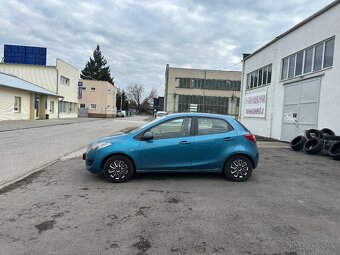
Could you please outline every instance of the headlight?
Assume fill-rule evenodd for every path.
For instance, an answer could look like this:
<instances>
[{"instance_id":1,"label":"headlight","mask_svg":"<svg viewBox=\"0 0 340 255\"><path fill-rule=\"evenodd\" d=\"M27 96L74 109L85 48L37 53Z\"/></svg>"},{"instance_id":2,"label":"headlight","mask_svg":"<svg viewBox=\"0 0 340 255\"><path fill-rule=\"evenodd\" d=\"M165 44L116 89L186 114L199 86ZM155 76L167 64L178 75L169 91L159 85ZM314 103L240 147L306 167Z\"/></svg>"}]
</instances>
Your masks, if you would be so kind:
<instances>
[{"instance_id":1,"label":"headlight","mask_svg":"<svg viewBox=\"0 0 340 255\"><path fill-rule=\"evenodd\" d=\"M107 142L102 142L100 143L92 144L90 147L91 150L98 150L102 149L111 145L113 143Z\"/></svg>"}]
</instances>

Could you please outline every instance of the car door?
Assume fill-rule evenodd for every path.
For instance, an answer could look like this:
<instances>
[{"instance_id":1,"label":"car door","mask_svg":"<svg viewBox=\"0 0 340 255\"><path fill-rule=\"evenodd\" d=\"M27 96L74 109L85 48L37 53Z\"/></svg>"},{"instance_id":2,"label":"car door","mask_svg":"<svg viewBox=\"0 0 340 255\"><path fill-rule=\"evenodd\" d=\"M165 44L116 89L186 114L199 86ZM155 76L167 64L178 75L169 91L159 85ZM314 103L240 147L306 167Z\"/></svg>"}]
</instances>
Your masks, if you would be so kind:
<instances>
[{"instance_id":1,"label":"car door","mask_svg":"<svg viewBox=\"0 0 340 255\"><path fill-rule=\"evenodd\" d=\"M192 133L192 118L188 117L178 118L165 121L147 130L153 133L153 139L140 142L139 149L139 153L141 165L141 170L147 171L160 170L190 170L191 166L193 138Z\"/></svg>"},{"instance_id":2,"label":"car door","mask_svg":"<svg viewBox=\"0 0 340 255\"><path fill-rule=\"evenodd\" d=\"M197 126L196 129L197 134L194 137L193 150L192 167L194 170L215 171L220 171L223 163L228 155L234 150L237 143L236 139L237 137L237 133L227 121L223 119L216 118L202 117L198 117L195 121Z\"/></svg>"}]
</instances>

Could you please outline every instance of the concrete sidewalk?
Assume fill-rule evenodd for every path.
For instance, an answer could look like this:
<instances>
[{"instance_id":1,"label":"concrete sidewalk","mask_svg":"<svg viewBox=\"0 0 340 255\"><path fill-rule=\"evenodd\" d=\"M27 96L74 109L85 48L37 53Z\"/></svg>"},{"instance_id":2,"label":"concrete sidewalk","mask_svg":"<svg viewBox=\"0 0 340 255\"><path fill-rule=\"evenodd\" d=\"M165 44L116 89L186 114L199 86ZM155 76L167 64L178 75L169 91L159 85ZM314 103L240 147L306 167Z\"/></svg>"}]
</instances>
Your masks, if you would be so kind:
<instances>
[{"instance_id":1,"label":"concrete sidewalk","mask_svg":"<svg viewBox=\"0 0 340 255\"><path fill-rule=\"evenodd\" d=\"M16 120L0 121L0 132L19 130L26 129L51 126L59 125L63 125L77 123L85 122L103 120L100 118L65 118L63 119L59 119L37 120Z\"/></svg>"}]
</instances>

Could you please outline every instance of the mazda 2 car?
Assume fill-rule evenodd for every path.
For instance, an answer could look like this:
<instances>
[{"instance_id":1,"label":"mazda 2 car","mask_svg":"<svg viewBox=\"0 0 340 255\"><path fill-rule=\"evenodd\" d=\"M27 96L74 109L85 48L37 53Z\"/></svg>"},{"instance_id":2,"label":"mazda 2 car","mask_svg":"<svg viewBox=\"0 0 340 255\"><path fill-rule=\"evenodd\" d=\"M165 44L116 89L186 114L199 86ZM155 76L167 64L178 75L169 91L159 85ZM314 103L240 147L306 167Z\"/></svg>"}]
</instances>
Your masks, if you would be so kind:
<instances>
[{"instance_id":1,"label":"mazda 2 car","mask_svg":"<svg viewBox=\"0 0 340 255\"><path fill-rule=\"evenodd\" d=\"M241 124L230 116L222 115L198 113L179 113L166 116L155 120L137 129L126 133L122 133L96 140L91 144L83 157L86 163L86 169L93 173L102 173L109 182L124 182L129 180L134 173L151 172L210 172L223 173L230 181L245 181L251 176L252 170L257 167L259 155L255 137Z\"/></svg>"}]
</instances>

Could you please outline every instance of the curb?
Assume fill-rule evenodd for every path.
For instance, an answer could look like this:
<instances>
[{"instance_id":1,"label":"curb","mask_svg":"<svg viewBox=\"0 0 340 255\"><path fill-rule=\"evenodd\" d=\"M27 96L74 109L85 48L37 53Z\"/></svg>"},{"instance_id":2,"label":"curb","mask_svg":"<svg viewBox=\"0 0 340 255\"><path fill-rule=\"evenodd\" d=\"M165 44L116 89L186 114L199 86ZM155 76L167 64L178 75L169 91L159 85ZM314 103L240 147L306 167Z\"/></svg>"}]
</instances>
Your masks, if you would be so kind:
<instances>
[{"instance_id":1,"label":"curb","mask_svg":"<svg viewBox=\"0 0 340 255\"><path fill-rule=\"evenodd\" d=\"M81 152L86 149L87 149L87 146L82 146L82 147L70 153L68 153L59 157L55 160L52 161L37 168L31 170L27 173L15 179L8 181L4 183L0 184L0 195L16 188L16 184L21 181L23 181L33 175L43 171L48 167L60 161L64 161L80 157L72 154L76 154Z\"/></svg>"}]
</instances>

